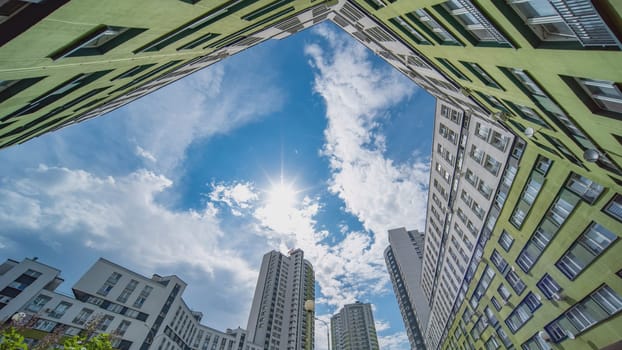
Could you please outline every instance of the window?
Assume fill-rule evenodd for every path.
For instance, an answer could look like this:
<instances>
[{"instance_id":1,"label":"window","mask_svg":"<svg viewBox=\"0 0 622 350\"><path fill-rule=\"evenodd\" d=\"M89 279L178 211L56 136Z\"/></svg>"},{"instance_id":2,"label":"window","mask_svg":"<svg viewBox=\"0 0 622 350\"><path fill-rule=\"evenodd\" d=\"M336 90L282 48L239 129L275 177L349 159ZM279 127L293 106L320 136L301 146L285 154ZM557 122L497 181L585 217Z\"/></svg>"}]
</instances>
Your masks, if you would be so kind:
<instances>
[{"instance_id":1,"label":"window","mask_svg":"<svg viewBox=\"0 0 622 350\"><path fill-rule=\"evenodd\" d=\"M539 332L534 335L520 346L524 350L548 350L552 349L550 345L548 344L540 337Z\"/></svg>"},{"instance_id":2,"label":"window","mask_svg":"<svg viewBox=\"0 0 622 350\"><path fill-rule=\"evenodd\" d=\"M132 279L126 286L122 293L121 293L117 299L117 301L124 303L128 300L129 297L135 289L138 284L138 281Z\"/></svg>"},{"instance_id":3,"label":"window","mask_svg":"<svg viewBox=\"0 0 622 350\"><path fill-rule=\"evenodd\" d=\"M471 81L468 77L453 64L448 60L444 58L439 58L437 57L436 59L451 72L457 77L462 80Z\"/></svg>"},{"instance_id":4,"label":"window","mask_svg":"<svg viewBox=\"0 0 622 350\"><path fill-rule=\"evenodd\" d=\"M399 16L388 20L395 26L403 33L408 37L418 44L430 44L428 40L423 36L401 16Z\"/></svg>"},{"instance_id":5,"label":"window","mask_svg":"<svg viewBox=\"0 0 622 350\"><path fill-rule=\"evenodd\" d=\"M122 337L130 326L131 322L127 321L128 320L123 320L119 325L116 330L114 334Z\"/></svg>"},{"instance_id":6,"label":"window","mask_svg":"<svg viewBox=\"0 0 622 350\"><path fill-rule=\"evenodd\" d=\"M47 332L52 332L52 330L56 327L57 323L57 322L47 320L43 319L38 319L35 323L33 327L35 329Z\"/></svg>"},{"instance_id":7,"label":"window","mask_svg":"<svg viewBox=\"0 0 622 350\"><path fill-rule=\"evenodd\" d=\"M534 167L536 171L537 171L543 175L547 174L553 162L549 159L543 156L538 156L535 167Z\"/></svg>"},{"instance_id":8,"label":"window","mask_svg":"<svg viewBox=\"0 0 622 350\"><path fill-rule=\"evenodd\" d=\"M8 99L26 89L43 79L43 77L38 77L36 78L30 78L14 80L0 80L0 103Z\"/></svg>"},{"instance_id":9,"label":"window","mask_svg":"<svg viewBox=\"0 0 622 350\"><path fill-rule=\"evenodd\" d=\"M465 35L474 46L480 43L492 43L501 46L510 46L508 42L504 37L486 18L469 0L451 0L442 4L445 10L456 19L460 26Z\"/></svg>"},{"instance_id":10,"label":"window","mask_svg":"<svg viewBox=\"0 0 622 350\"><path fill-rule=\"evenodd\" d=\"M615 314L619 313L622 308L622 297L607 285L603 285L563 314L561 317L544 327L551 336L553 342L559 342L563 340L570 334L576 334L582 332Z\"/></svg>"},{"instance_id":11,"label":"window","mask_svg":"<svg viewBox=\"0 0 622 350\"><path fill-rule=\"evenodd\" d=\"M75 324L80 325L84 325L88 320L92 314L93 310L85 308L83 308L73 320L72 322Z\"/></svg>"},{"instance_id":12,"label":"window","mask_svg":"<svg viewBox=\"0 0 622 350\"><path fill-rule=\"evenodd\" d=\"M596 105L598 110L612 112L619 115L622 115L622 93L619 84L609 81L588 79L584 78L575 78L576 81L591 100Z\"/></svg>"},{"instance_id":13,"label":"window","mask_svg":"<svg viewBox=\"0 0 622 350\"><path fill-rule=\"evenodd\" d=\"M73 304L66 302L60 302L55 308L52 312L49 313L49 316L53 318L61 318L69 308Z\"/></svg>"},{"instance_id":14,"label":"window","mask_svg":"<svg viewBox=\"0 0 622 350\"><path fill-rule=\"evenodd\" d=\"M525 284L516 273L515 271L511 270L509 270L505 277L508 282L514 291L519 295L525 290L526 286Z\"/></svg>"},{"instance_id":15,"label":"window","mask_svg":"<svg viewBox=\"0 0 622 350\"><path fill-rule=\"evenodd\" d=\"M494 175L497 175L499 171L501 164L501 163L489 155L486 155L484 163L484 168Z\"/></svg>"},{"instance_id":16,"label":"window","mask_svg":"<svg viewBox=\"0 0 622 350\"><path fill-rule=\"evenodd\" d=\"M119 280L121 278L121 274L117 273L118 272L113 272L109 277L107 280L97 292L99 294L105 296L109 293Z\"/></svg>"},{"instance_id":17,"label":"window","mask_svg":"<svg viewBox=\"0 0 622 350\"><path fill-rule=\"evenodd\" d=\"M617 238L615 234L597 223L592 222L588 228L577 240L559 260L556 265L569 279L573 280L580 274L582 270L607 249Z\"/></svg>"},{"instance_id":18,"label":"window","mask_svg":"<svg viewBox=\"0 0 622 350\"><path fill-rule=\"evenodd\" d=\"M509 251L514 241L514 238L505 230L503 230L501 234L498 242L501 247L506 251Z\"/></svg>"},{"instance_id":19,"label":"window","mask_svg":"<svg viewBox=\"0 0 622 350\"><path fill-rule=\"evenodd\" d=\"M102 71L82 74L79 74L57 86L43 95L29 102L28 104L14 112L0 118L0 121L6 121L19 116L36 112L62 98L72 92L82 87L108 73L110 70Z\"/></svg>"},{"instance_id":20,"label":"window","mask_svg":"<svg viewBox=\"0 0 622 350\"><path fill-rule=\"evenodd\" d=\"M435 19L424 9L419 9L414 12L407 14L407 17L416 23L420 24L423 29L440 44L458 45L458 42L455 37L451 34Z\"/></svg>"},{"instance_id":21,"label":"window","mask_svg":"<svg viewBox=\"0 0 622 350\"><path fill-rule=\"evenodd\" d=\"M491 255L491 262L496 266L499 271L499 272L503 274L508 266L508 264L504 258L495 250L494 249Z\"/></svg>"},{"instance_id":22,"label":"window","mask_svg":"<svg viewBox=\"0 0 622 350\"><path fill-rule=\"evenodd\" d=\"M481 163L484 155L483 151L476 146L477 145L472 145L471 150L469 154L470 156L475 162L480 163Z\"/></svg>"},{"instance_id":23,"label":"window","mask_svg":"<svg viewBox=\"0 0 622 350\"><path fill-rule=\"evenodd\" d=\"M509 328L514 333L519 329L532 317L534 312L541 306L541 302L538 299L533 293L529 293L519 304L512 312L505 321Z\"/></svg>"},{"instance_id":24,"label":"window","mask_svg":"<svg viewBox=\"0 0 622 350\"><path fill-rule=\"evenodd\" d=\"M101 331L105 331L108 327L114 318L113 316L108 315L104 315L99 322L97 329Z\"/></svg>"},{"instance_id":25,"label":"window","mask_svg":"<svg viewBox=\"0 0 622 350\"><path fill-rule=\"evenodd\" d=\"M485 141L488 141L488 135L489 137L491 131L490 127L485 126L478 122L477 124L476 122L476 127L475 134L480 138Z\"/></svg>"},{"instance_id":26,"label":"window","mask_svg":"<svg viewBox=\"0 0 622 350\"><path fill-rule=\"evenodd\" d=\"M39 295L27 306L26 310L34 312L37 312L41 310L45 304L51 300L51 297L44 295Z\"/></svg>"},{"instance_id":27,"label":"window","mask_svg":"<svg viewBox=\"0 0 622 350\"><path fill-rule=\"evenodd\" d=\"M216 8L186 24L179 28L174 30L134 51L134 53L158 51L186 37L227 16L231 16L234 13L255 2L252 0L242 0L229 3L228 5ZM191 43L193 48L200 44ZM207 41L203 37L197 40ZM182 49L188 47L182 46Z\"/></svg>"},{"instance_id":28,"label":"window","mask_svg":"<svg viewBox=\"0 0 622 350\"><path fill-rule=\"evenodd\" d=\"M573 11L568 11L568 4L564 2L550 2L542 0L536 0L518 1L508 1L513 9L518 14L533 33L542 41L568 41L579 42L584 46L602 46L615 45L615 41L612 36L607 26L593 6L589 6L581 7L581 15L579 16Z\"/></svg>"},{"instance_id":29,"label":"window","mask_svg":"<svg viewBox=\"0 0 622 350\"><path fill-rule=\"evenodd\" d=\"M490 199L493 190L489 186L484 183L484 181L480 181L477 188L480 193L487 199Z\"/></svg>"},{"instance_id":30,"label":"window","mask_svg":"<svg viewBox=\"0 0 622 350\"><path fill-rule=\"evenodd\" d=\"M133 305L136 307L141 308L144 303L153 289L153 287L149 286L145 286L136 300Z\"/></svg>"},{"instance_id":31,"label":"window","mask_svg":"<svg viewBox=\"0 0 622 350\"><path fill-rule=\"evenodd\" d=\"M497 290L502 299L507 302L511 296L511 294L510 292L505 285L501 284L498 288Z\"/></svg>"},{"instance_id":32,"label":"window","mask_svg":"<svg viewBox=\"0 0 622 350\"><path fill-rule=\"evenodd\" d=\"M541 291L547 299L558 299L554 296L562 290L562 289L559 285L549 274L545 274L542 278L536 285Z\"/></svg>"},{"instance_id":33,"label":"window","mask_svg":"<svg viewBox=\"0 0 622 350\"><path fill-rule=\"evenodd\" d=\"M622 195L616 194L614 198L610 201L604 209L605 212L610 215L617 219L617 220L622 222Z\"/></svg>"},{"instance_id":34,"label":"window","mask_svg":"<svg viewBox=\"0 0 622 350\"><path fill-rule=\"evenodd\" d=\"M544 182L544 177L537 172L533 172L524 188L519 201L518 202L510 219L510 221L516 228L521 228L524 221L540 191Z\"/></svg>"},{"instance_id":35,"label":"window","mask_svg":"<svg viewBox=\"0 0 622 350\"><path fill-rule=\"evenodd\" d=\"M491 303L495 308L497 311L501 310L502 306L499 302L495 296L491 297Z\"/></svg>"},{"instance_id":36,"label":"window","mask_svg":"<svg viewBox=\"0 0 622 350\"><path fill-rule=\"evenodd\" d=\"M566 184L566 187L578 195L584 200L589 203L592 204L597 200L604 189L603 186L593 181L575 173L572 173L569 179Z\"/></svg>"},{"instance_id":37,"label":"window","mask_svg":"<svg viewBox=\"0 0 622 350\"><path fill-rule=\"evenodd\" d=\"M95 55L102 55L144 31L146 29L131 28L108 26L101 26L82 37L75 42L52 54L50 58L56 60L68 57L90 56Z\"/></svg>"},{"instance_id":38,"label":"window","mask_svg":"<svg viewBox=\"0 0 622 350\"><path fill-rule=\"evenodd\" d=\"M502 135L498 132L497 131L493 131L490 143L492 145L496 148L502 151L505 151L505 149L508 143L508 138Z\"/></svg>"},{"instance_id":39,"label":"window","mask_svg":"<svg viewBox=\"0 0 622 350\"><path fill-rule=\"evenodd\" d=\"M462 64L476 76L486 85L492 87L499 89L502 89L500 85L479 65L477 63L460 61Z\"/></svg>"}]
</instances>

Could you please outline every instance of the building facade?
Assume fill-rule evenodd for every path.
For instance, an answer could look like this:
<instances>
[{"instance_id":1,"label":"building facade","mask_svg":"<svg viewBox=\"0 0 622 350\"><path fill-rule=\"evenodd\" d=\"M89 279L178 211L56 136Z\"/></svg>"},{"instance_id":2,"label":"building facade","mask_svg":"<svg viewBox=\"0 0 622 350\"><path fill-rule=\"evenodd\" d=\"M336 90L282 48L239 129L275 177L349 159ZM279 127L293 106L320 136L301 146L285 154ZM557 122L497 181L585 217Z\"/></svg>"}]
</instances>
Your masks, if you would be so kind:
<instances>
[{"instance_id":1,"label":"building facade","mask_svg":"<svg viewBox=\"0 0 622 350\"><path fill-rule=\"evenodd\" d=\"M287 256L276 251L271 251L264 255L252 304L247 328L249 341L262 345L264 350L295 350L312 349L314 342L314 311L305 311L305 302L309 300L315 301L315 276L311 263L304 258L304 252L299 249L292 249Z\"/></svg>"},{"instance_id":2,"label":"building facade","mask_svg":"<svg viewBox=\"0 0 622 350\"><path fill-rule=\"evenodd\" d=\"M222 349L249 350L258 350L263 348L248 341L245 330L239 328L223 332L201 324L202 313L190 309L181 298L187 284L176 276L155 276L148 278L104 259L99 259L72 288L72 297L55 291L61 282L60 271L32 259L25 259L20 262L9 259L0 266L0 293L2 300L0 307L0 322L5 322L17 313L25 313L24 323L29 329L27 341L32 345L50 333L56 333L62 336L72 336L89 332L110 334L114 349L135 350L157 349L162 350L218 350Z\"/></svg>"},{"instance_id":3,"label":"building facade","mask_svg":"<svg viewBox=\"0 0 622 350\"><path fill-rule=\"evenodd\" d=\"M374 321L371 304L357 302L355 303L346 305L336 314L331 317L331 341L333 350L378 350L379 346Z\"/></svg>"},{"instance_id":4,"label":"building facade","mask_svg":"<svg viewBox=\"0 0 622 350\"><path fill-rule=\"evenodd\" d=\"M403 228L389 230L389 244L384 253L385 260L399 308L401 313L411 349L416 350L426 350L421 325L426 325L429 317L429 306L425 299L421 285L423 251L425 235L415 230L409 231Z\"/></svg>"},{"instance_id":5,"label":"building facade","mask_svg":"<svg viewBox=\"0 0 622 350\"><path fill-rule=\"evenodd\" d=\"M0 147L9 147L47 132L108 112L195 71L263 41L281 38L329 19L437 98L421 287L431 311L428 323L421 326L427 349L496 348L546 349L562 345L564 349L603 348L619 342L622 287L620 232L622 204L622 44L622 2L613 0L343 0L326 2L305 0L271 2L267 0L224 1L176 0L100 2L92 0L31 2L16 0L3 3L0 24Z\"/></svg>"}]
</instances>

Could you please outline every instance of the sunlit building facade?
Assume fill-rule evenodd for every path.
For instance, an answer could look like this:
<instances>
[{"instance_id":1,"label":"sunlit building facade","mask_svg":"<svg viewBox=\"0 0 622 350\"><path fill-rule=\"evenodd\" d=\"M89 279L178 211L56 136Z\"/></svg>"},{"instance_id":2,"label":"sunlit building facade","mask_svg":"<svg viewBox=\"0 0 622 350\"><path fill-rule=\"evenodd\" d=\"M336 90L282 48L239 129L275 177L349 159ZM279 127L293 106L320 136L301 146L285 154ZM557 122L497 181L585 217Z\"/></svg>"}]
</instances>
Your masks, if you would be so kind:
<instances>
[{"instance_id":1,"label":"sunlit building facade","mask_svg":"<svg viewBox=\"0 0 622 350\"><path fill-rule=\"evenodd\" d=\"M371 304L357 302L355 303L346 305L336 314L331 317L331 338L332 340L331 349L336 350L379 350L379 346L375 326Z\"/></svg>"},{"instance_id":2,"label":"sunlit building facade","mask_svg":"<svg viewBox=\"0 0 622 350\"><path fill-rule=\"evenodd\" d=\"M331 20L437 98L421 288L432 311L427 324L420 324L427 349L515 348L546 349L563 346L567 350L615 346L622 328L622 287L620 229L622 222L622 44L622 2L613 0L390 0L288 1L248 0L236 1L176 0L105 2L90 0L29 2L16 0L1 5L0 27L0 147L8 147L56 129L106 113L193 72L264 41L283 38L322 21Z\"/></svg>"},{"instance_id":3,"label":"sunlit building facade","mask_svg":"<svg viewBox=\"0 0 622 350\"><path fill-rule=\"evenodd\" d=\"M99 259L80 279L72 288L73 295L65 295L54 290L63 282L59 271L34 259L25 259L20 262L9 259L0 266L0 322L10 322L16 314L25 314L19 322L28 329L25 340L33 347L42 339L55 333L61 337L79 335L87 335L91 332L110 334L113 348L124 350L189 350L227 349L244 350L259 350L264 348L248 341L245 330L240 328L221 331L201 324L202 313L190 309L182 298L186 285L179 277L154 275L148 278L104 259Z\"/></svg>"},{"instance_id":4,"label":"sunlit building facade","mask_svg":"<svg viewBox=\"0 0 622 350\"><path fill-rule=\"evenodd\" d=\"M297 350L312 349L314 342L314 322L315 314L313 310L305 310L305 301L315 301L315 276L311 263L304 258L304 252L299 249L292 249L287 256L277 251L267 252L263 258L251 308L247 329L249 341L262 345L264 350Z\"/></svg>"}]
</instances>

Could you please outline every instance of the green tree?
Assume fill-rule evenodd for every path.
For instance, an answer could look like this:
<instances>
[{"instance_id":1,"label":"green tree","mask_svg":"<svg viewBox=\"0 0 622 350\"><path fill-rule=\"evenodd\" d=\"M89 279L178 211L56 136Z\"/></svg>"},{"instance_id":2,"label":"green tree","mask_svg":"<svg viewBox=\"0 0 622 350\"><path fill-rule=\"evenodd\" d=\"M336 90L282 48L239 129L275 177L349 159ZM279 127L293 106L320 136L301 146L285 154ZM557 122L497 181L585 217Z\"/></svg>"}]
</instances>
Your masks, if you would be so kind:
<instances>
[{"instance_id":1,"label":"green tree","mask_svg":"<svg viewBox=\"0 0 622 350\"><path fill-rule=\"evenodd\" d=\"M76 336L65 339L63 343L64 349L69 350L113 350L108 334L99 334L88 340L86 337ZM19 333L14 327L10 327L3 330L0 334L0 350L28 350L28 346L25 342L24 336ZM47 346L44 345L44 348L51 348L52 343ZM40 348L39 346L35 346L35 348Z\"/></svg>"}]
</instances>

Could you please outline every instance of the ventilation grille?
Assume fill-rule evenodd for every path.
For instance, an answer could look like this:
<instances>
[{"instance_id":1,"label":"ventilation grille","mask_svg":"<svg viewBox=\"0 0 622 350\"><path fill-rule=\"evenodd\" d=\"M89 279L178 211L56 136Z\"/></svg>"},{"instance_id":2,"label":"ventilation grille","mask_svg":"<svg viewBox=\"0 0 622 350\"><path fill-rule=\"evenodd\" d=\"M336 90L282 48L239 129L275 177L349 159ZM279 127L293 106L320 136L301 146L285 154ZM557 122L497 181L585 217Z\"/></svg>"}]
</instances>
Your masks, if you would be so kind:
<instances>
[{"instance_id":1,"label":"ventilation grille","mask_svg":"<svg viewBox=\"0 0 622 350\"><path fill-rule=\"evenodd\" d=\"M365 30L365 32L370 36L378 41L387 42L389 42L394 41L392 37L387 33L383 30L378 27L372 27Z\"/></svg>"},{"instance_id":2,"label":"ventilation grille","mask_svg":"<svg viewBox=\"0 0 622 350\"><path fill-rule=\"evenodd\" d=\"M345 16L353 22L355 22L363 18L364 16L361 12L348 3L345 3L341 10L339 12Z\"/></svg>"},{"instance_id":3,"label":"ventilation grille","mask_svg":"<svg viewBox=\"0 0 622 350\"><path fill-rule=\"evenodd\" d=\"M333 21L342 27L346 28L349 24L343 17L337 14L336 14L334 18L333 17Z\"/></svg>"},{"instance_id":4,"label":"ventilation grille","mask_svg":"<svg viewBox=\"0 0 622 350\"><path fill-rule=\"evenodd\" d=\"M301 22L298 17L293 17L280 23L275 26L275 28L292 33L294 33L304 28L301 23Z\"/></svg>"},{"instance_id":5,"label":"ventilation grille","mask_svg":"<svg viewBox=\"0 0 622 350\"><path fill-rule=\"evenodd\" d=\"M253 37L251 36L239 41L232 44L230 45L233 46L251 46L263 40L262 38L258 37Z\"/></svg>"}]
</instances>

